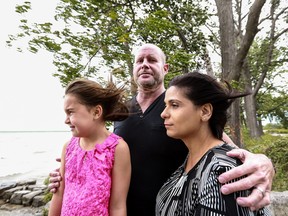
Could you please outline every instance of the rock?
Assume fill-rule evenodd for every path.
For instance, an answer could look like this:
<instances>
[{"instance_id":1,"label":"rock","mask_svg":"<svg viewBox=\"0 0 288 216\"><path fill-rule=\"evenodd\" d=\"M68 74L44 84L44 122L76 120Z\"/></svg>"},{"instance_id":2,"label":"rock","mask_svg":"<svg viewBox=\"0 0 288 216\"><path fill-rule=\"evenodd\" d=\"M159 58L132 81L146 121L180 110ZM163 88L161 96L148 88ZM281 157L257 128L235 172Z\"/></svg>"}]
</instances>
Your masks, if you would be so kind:
<instances>
[{"instance_id":1,"label":"rock","mask_svg":"<svg viewBox=\"0 0 288 216\"><path fill-rule=\"evenodd\" d=\"M22 200L22 204L25 206L31 205L33 200L33 198L42 193L42 191L40 190L36 191L33 191L27 194L23 195ZM39 207L38 205L37 207Z\"/></svg>"},{"instance_id":2,"label":"rock","mask_svg":"<svg viewBox=\"0 0 288 216\"><path fill-rule=\"evenodd\" d=\"M17 191L12 194L10 201L11 204L22 204L22 196L31 192L32 191L26 190L19 190L21 191Z\"/></svg>"},{"instance_id":3,"label":"rock","mask_svg":"<svg viewBox=\"0 0 288 216\"><path fill-rule=\"evenodd\" d=\"M25 180L17 182L17 185L20 186L31 185L35 185L37 181L36 179L27 179L29 180Z\"/></svg>"},{"instance_id":4,"label":"rock","mask_svg":"<svg viewBox=\"0 0 288 216\"><path fill-rule=\"evenodd\" d=\"M29 185L28 188L28 190L35 191L40 191L38 190L45 191L48 187L46 185Z\"/></svg>"},{"instance_id":5,"label":"rock","mask_svg":"<svg viewBox=\"0 0 288 216\"><path fill-rule=\"evenodd\" d=\"M45 205L46 203L44 200L44 195L37 195L39 196L35 196L33 199L32 206L35 207L39 207Z\"/></svg>"},{"instance_id":6,"label":"rock","mask_svg":"<svg viewBox=\"0 0 288 216\"><path fill-rule=\"evenodd\" d=\"M16 185L16 182L8 182L4 183L1 183L0 186L0 199L4 198L3 197L3 195L4 191L8 190L12 188L16 187L17 183Z\"/></svg>"},{"instance_id":7,"label":"rock","mask_svg":"<svg viewBox=\"0 0 288 216\"><path fill-rule=\"evenodd\" d=\"M271 203L269 207L269 208L271 211L273 216L284 216L288 215L288 191L278 192L273 192L275 191L271 192Z\"/></svg>"},{"instance_id":8,"label":"rock","mask_svg":"<svg viewBox=\"0 0 288 216\"><path fill-rule=\"evenodd\" d=\"M21 186L17 186L19 187L15 187L7 190L3 192L3 196L2 196L4 200L8 200L9 201L14 192L15 193L17 191L21 190L24 188Z\"/></svg>"}]
</instances>

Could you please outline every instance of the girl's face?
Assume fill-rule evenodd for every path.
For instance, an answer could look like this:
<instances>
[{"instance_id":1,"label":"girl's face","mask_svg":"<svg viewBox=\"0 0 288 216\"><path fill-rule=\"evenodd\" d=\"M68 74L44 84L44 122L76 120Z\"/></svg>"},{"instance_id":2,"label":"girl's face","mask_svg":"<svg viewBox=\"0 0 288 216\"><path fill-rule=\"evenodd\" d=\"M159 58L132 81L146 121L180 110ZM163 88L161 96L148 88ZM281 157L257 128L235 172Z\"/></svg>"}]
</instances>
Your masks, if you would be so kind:
<instances>
[{"instance_id":1,"label":"girl's face","mask_svg":"<svg viewBox=\"0 0 288 216\"><path fill-rule=\"evenodd\" d=\"M173 138L182 139L182 140L194 134L199 130L201 122L201 108L194 105L192 101L187 98L184 94L182 90L172 85L166 92L164 102L165 100L166 107L160 116L164 119L164 124L167 131L167 135Z\"/></svg>"},{"instance_id":2,"label":"girl's face","mask_svg":"<svg viewBox=\"0 0 288 216\"><path fill-rule=\"evenodd\" d=\"M89 136L89 132L93 127L95 125L93 112L91 108L90 111L85 105L81 104L77 98L72 94L66 94L64 100L64 110L66 114L65 124L69 125L73 136L78 137L82 137Z\"/></svg>"}]
</instances>

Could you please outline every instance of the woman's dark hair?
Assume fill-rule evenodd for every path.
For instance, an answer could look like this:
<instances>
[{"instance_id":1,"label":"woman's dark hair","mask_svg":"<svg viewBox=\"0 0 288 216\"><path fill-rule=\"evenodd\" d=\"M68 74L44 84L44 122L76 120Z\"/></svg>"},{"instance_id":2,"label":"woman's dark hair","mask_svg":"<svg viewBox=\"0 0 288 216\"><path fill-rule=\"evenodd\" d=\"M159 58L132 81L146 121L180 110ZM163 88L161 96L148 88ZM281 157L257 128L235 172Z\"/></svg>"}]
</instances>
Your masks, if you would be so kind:
<instances>
[{"instance_id":1,"label":"woman's dark hair","mask_svg":"<svg viewBox=\"0 0 288 216\"><path fill-rule=\"evenodd\" d=\"M184 95L190 100L192 101L194 105L199 106L209 103L213 105L213 112L211 117L209 121L209 126L214 136L219 139L223 139L222 138L224 127L227 121L227 110L231 104L236 98L248 95L251 93L239 93L232 89L228 82L225 81L226 87L219 82L214 78L208 75L196 71L194 72L188 73L176 77L169 83L169 87L174 86L183 90Z\"/></svg>"},{"instance_id":2,"label":"woman's dark hair","mask_svg":"<svg viewBox=\"0 0 288 216\"><path fill-rule=\"evenodd\" d=\"M103 117L104 121L120 121L126 119L128 116L129 111L125 104L124 99L124 91L123 87L118 89L115 84L110 81L104 89L101 85L91 80L85 79L76 79L67 86L65 91L65 95L71 94L78 98L79 102L84 105L88 108L92 108L97 105L101 105L103 109Z\"/></svg>"}]
</instances>

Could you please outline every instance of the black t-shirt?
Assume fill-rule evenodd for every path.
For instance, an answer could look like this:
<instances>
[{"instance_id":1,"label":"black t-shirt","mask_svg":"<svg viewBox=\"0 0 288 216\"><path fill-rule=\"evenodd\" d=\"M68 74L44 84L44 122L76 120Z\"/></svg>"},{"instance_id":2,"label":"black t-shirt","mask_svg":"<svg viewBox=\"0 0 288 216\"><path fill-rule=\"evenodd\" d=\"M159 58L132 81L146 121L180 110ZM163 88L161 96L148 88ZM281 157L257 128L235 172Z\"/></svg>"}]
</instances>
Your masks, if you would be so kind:
<instances>
[{"instance_id":1,"label":"black t-shirt","mask_svg":"<svg viewBox=\"0 0 288 216\"><path fill-rule=\"evenodd\" d=\"M134 96L128 103L129 109L132 114L125 120L120 122L115 122L114 129L114 133L122 137L128 144L130 151L132 167L132 173L130 186L128 194L127 203L128 216L151 216L155 215L155 210L156 196L159 190L169 177L183 162L187 156L188 150L182 141L173 139L167 136L163 120L160 115L164 108L164 98L165 94L164 93L156 99L143 114Z\"/></svg>"}]
</instances>

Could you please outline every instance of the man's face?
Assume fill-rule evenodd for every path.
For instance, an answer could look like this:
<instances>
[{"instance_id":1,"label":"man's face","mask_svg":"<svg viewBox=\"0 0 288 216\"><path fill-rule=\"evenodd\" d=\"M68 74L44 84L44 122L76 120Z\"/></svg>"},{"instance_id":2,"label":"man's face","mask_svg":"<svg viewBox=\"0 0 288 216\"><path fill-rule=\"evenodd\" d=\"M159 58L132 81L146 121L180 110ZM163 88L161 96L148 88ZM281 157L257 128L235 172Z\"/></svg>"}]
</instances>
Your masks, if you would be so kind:
<instances>
[{"instance_id":1,"label":"man's face","mask_svg":"<svg viewBox=\"0 0 288 216\"><path fill-rule=\"evenodd\" d=\"M138 88L143 89L153 89L157 87L163 83L165 75L168 71L168 65L164 63L164 55L157 47L149 46L142 46L138 52L135 57L135 61L134 65L133 74L134 80L138 87Z\"/></svg>"}]
</instances>

